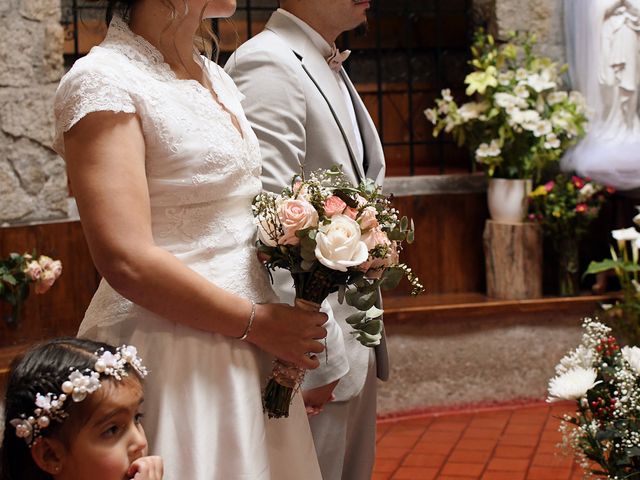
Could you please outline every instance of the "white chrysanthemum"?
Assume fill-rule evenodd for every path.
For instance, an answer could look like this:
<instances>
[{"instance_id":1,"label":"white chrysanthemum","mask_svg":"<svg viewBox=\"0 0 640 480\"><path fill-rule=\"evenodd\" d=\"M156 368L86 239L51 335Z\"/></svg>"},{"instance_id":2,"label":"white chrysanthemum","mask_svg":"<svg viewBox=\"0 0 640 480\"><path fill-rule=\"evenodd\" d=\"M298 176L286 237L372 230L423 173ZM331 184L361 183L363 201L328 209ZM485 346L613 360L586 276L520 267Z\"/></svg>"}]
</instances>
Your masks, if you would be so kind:
<instances>
[{"instance_id":1,"label":"white chrysanthemum","mask_svg":"<svg viewBox=\"0 0 640 480\"><path fill-rule=\"evenodd\" d=\"M560 147L561 143L557 136L553 133L551 133L546 136L544 147L547 149L556 149Z\"/></svg>"},{"instance_id":2,"label":"white chrysanthemum","mask_svg":"<svg viewBox=\"0 0 640 480\"><path fill-rule=\"evenodd\" d=\"M527 80L527 84L537 92L539 93L545 90L548 90L556 87L557 86L556 82L552 80L552 76L550 70L545 70L538 74L533 74L529 76Z\"/></svg>"},{"instance_id":3,"label":"white chrysanthemum","mask_svg":"<svg viewBox=\"0 0 640 480\"><path fill-rule=\"evenodd\" d=\"M551 379L548 386L549 396L547 401L552 402L564 400L576 400L586 395L587 391L602 382L596 382L597 373L594 368L588 369L577 367L566 372Z\"/></svg>"},{"instance_id":4,"label":"white chrysanthemum","mask_svg":"<svg viewBox=\"0 0 640 480\"><path fill-rule=\"evenodd\" d=\"M563 91L558 91L556 92L551 92L547 97L547 101L550 105L554 105L564 101L567 100L568 96L567 92Z\"/></svg>"},{"instance_id":5,"label":"white chrysanthemum","mask_svg":"<svg viewBox=\"0 0 640 480\"><path fill-rule=\"evenodd\" d=\"M524 129L534 131L540 121L540 114L535 110L526 110L524 111L515 112L512 116L513 121L518 124L522 126Z\"/></svg>"},{"instance_id":6,"label":"white chrysanthemum","mask_svg":"<svg viewBox=\"0 0 640 480\"><path fill-rule=\"evenodd\" d=\"M480 144L478 148L475 153L477 158L495 157L501 154L501 149L498 141L494 139L490 144L484 143Z\"/></svg>"},{"instance_id":7,"label":"white chrysanthemum","mask_svg":"<svg viewBox=\"0 0 640 480\"><path fill-rule=\"evenodd\" d=\"M552 125L550 121L546 120L542 120L538 122L533 130L534 136L539 137L546 136L551 133L552 133Z\"/></svg>"},{"instance_id":8,"label":"white chrysanthemum","mask_svg":"<svg viewBox=\"0 0 640 480\"><path fill-rule=\"evenodd\" d=\"M518 97L524 99L529 98L530 95L529 90L526 86L527 85L520 84L515 87L514 92Z\"/></svg>"},{"instance_id":9,"label":"white chrysanthemum","mask_svg":"<svg viewBox=\"0 0 640 480\"><path fill-rule=\"evenodd\" d=\"M557 376L575 368L581 368L585 369L592 368L595 360L595 354L593 350L582 345L581 345L560 360L560 362L555 368Z\"/></svg>"},{"instance_id":10,"label":"white chrysanthemum","mask_svg":"<svg viewBox=\"0 0 640 480\"><path fill-rule=\"evenodd\" d=\"M436 111L433 107L432 109L425 109L424 113L426 117L431 123L435 124L437 121L437 115Z\"/></svg>"},{"instance_id":11,"label":"white chrysanthemum","mask_svg":"<svg viewBox=\"0 0 640 480\"><path fill-rule=\"evenodd\" d=\"M623 357L631 366L637 374L640 374L640 348L633 346L634 347L625 346L621 350Z\"/></svg>"},{"instance_id":12,"label":"white chrysanthemum","mask_svg":"<svg viewBox=\"0 0 640 480\"><path fill-rule=\"evenodd\" d=\"M494 95L494 100L497 105L502 108L506 109L514 107L522 108L526 108L527 104L524 99L512 94L503 92L499 92Z\"/></svg>"},{"instance_id":13,"label":"white chrysanthemum","mask_svg":"<svg viewBox=\"0 0 640 480\"><path fill-rule=\"evenodd\" d=\"M527 79L529 74L528 73L524 68L518 68L515 74L515 77L517 81L523 81Z\"/></svg>"},{"instance_id":14,"label":"white chrysanthemum","mask_svg":"<svg viewBox=\"0 0 640 480\"><path fill-rule=\"evenodd\" d=\"M458 109L458 113L463 121L466 122L470 120L478 118L480 114L485 112L488 108L488 104L485 102L469 102L464 104Z\"/></svg>"}]
</instances>

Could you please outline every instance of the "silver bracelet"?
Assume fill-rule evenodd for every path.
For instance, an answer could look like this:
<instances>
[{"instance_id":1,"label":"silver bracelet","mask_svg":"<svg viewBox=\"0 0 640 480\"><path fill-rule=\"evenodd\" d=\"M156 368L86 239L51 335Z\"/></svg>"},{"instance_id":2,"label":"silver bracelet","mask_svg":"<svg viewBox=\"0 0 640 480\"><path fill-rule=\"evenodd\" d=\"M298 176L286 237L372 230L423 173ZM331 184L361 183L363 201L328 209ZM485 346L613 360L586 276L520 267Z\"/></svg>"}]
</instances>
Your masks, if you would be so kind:
<instances>
[{"instance_id":1,"label":"silver bracelet","mask_svg":"<svg viewBox=\"0 0 640 480\"><path fill-rule=\"evenodd\" d=\"M247 337L252 327L253 322L255 318L256 310L256 303L252 301L252 307L250 316L246 327L242 335L236 338L240 340L245 340Z\"/></svg>"}]
</instances>

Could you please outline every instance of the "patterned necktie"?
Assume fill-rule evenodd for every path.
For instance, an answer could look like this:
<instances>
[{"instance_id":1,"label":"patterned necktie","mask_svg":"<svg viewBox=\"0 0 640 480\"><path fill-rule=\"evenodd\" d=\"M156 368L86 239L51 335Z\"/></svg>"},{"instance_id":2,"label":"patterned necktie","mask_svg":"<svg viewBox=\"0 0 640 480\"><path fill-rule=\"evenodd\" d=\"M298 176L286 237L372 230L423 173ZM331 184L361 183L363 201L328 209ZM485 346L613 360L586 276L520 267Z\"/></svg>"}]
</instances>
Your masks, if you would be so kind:
<instances>
[{"instance_id":1,"label":"patterned necktie","mask_svg":"<svg viewBox=\"0 0 640 480\"><path fill-rule=\"evenodd\" d=\"M338 50L335 44L333 44L331 53L326 59L329 66L334 72L339 72L342 66L342 64L349 56L351 52L350 50L344 50L342 53Z\"/></svg>"}]
</instances>

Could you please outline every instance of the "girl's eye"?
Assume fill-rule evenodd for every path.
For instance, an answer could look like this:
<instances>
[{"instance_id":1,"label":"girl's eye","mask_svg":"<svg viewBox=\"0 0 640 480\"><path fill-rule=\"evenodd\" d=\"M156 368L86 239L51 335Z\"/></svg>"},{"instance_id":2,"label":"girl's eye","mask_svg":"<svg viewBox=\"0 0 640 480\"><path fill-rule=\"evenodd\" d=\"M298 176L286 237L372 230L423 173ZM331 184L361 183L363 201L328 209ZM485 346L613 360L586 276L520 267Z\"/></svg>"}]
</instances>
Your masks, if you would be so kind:
<instances>
[{"instance_id":1,"label":"girl's eye","mask_svg":"<svg viewBox=\"0 0 640 480\"><path fill-rule=\"evenodd\" d=\"M138 425L142 422L142 420L144 417L144 413L140 412L139 412L135 415L134 420L135 424Z\"/></svg>"},{"instance_id":2,"label":"girl's eye","mask_svg":"<svg viewBox=\"0 0 640 480\"><path fill-rule=\"evenodd\" d=\"M107 438L116 436L119 433L120 429L118 425L113 425L104 431L102 435Z\"/></svg>"}]
</instances>

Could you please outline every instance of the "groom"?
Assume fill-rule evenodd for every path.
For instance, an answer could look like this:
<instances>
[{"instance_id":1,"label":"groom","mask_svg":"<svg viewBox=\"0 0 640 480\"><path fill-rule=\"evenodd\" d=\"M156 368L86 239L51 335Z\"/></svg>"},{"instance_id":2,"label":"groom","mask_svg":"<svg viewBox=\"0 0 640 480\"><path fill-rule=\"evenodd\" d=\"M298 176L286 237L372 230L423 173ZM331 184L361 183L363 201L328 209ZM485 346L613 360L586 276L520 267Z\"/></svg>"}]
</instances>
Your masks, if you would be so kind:
<instances>
[{"instance_id":1,"label":"groom","mask_svg":"<svg viewBox=\"0 0 640 480\"><path fill-rule=\"evenodd\" d=\"M341 33L365 24L369 1L345 0L280 0L281 8L272 14L263 32L243 44L230 59L225 68L245 96L243 107L259 140L263 158L263 183L265 189L280 192L296 175L341 164L346 174L355 185L366 177L382 184L385 168L382 146L370 116L341 64L347 55L336 51L334 42ZM374 351L362 345L349 333L351 329L344 319L351 313L351 307L338 304L334 294L329 300L335 317L342 330L338 332L338 343L328 343L328 362L322 361L320 368L307 373L303 392L324 480L363 480L371 478L375 452L376 377L386 380L389 372L385 340ZM275 279L275 286L283 301L293 301L291 279L285 274ZM345 343L347 365L343 361L341 340Z\"/></svg>"}]
</instances>

